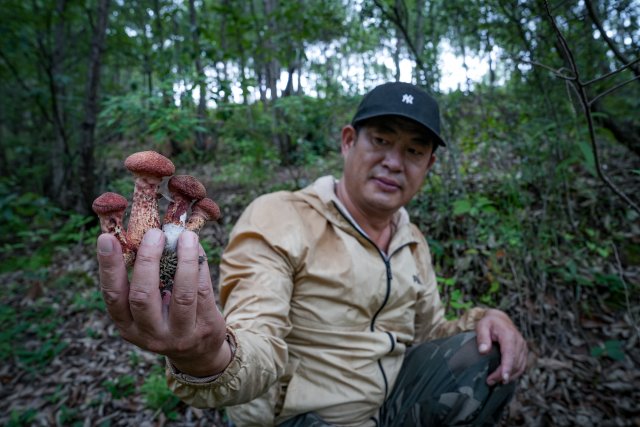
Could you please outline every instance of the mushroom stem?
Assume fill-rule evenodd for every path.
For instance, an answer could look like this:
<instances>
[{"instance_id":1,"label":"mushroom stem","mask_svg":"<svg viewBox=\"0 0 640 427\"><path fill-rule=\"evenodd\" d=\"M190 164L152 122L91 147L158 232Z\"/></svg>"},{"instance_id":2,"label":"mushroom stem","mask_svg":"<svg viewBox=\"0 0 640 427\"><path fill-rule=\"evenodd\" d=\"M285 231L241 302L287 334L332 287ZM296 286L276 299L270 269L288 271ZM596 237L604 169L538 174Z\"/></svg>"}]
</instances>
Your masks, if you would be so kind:
<instances>
[{"instance_id":1,"label":"mushroom stem","mask_svg":"<svg viewBox=\"0 0 640 427\"><path fill-rule=\"evenodd\" d=\"M175 167L171 161L158 153L151 151L146 151L133 154L125 160L125 166L135 175L135 183L132 207L128 227L129 241L135 251L138 248L145 232L150 229L160 227L157 197L158 189L163 177L171 175L175 172Z\"/></svg>"},{"instance_id":2,"label":"mushroom stem","mask_svg":"<svg viewBox=\"0 0 640 427\"><path fill-rule=\"evenodd\" d=\"M216 221L221 217L219 208L215 202L207 197L193 204L191 216L186 225L186 229L195 232L197 235L206 222L210 220Z\"/></svg>"},{"instance_id":3,"label":"mushroom stem","mask_svg":"<svg viewBox=\"0 0 640 427\"><path fill-rule=\"evenodd\" d=\"M107 192L95 199L92 205L92 208L99 218L102 232L110 234L116 237L121 246L124 260L127 266L131 266L135 258L135 253L132 248L123 225L123 219L126 208L128 204L127 199L117 193Z\"/></svg>"},{"instance_id":4,"label":"mushroom stem","mask_svg":"<svg viewBox=\"0 0 640 427\"><path fill-rule=\"evenodd\" d=\"M176 249L178 237L185 229L187 213L193 202L202 199L206 196L206 188L195 178L188 175L177 175L170 178L168 184L168 188L172 196L172 200L169 205L164 220L163 230L166 236L166 250L174 252Z\"/></svg>"}]
</instances>

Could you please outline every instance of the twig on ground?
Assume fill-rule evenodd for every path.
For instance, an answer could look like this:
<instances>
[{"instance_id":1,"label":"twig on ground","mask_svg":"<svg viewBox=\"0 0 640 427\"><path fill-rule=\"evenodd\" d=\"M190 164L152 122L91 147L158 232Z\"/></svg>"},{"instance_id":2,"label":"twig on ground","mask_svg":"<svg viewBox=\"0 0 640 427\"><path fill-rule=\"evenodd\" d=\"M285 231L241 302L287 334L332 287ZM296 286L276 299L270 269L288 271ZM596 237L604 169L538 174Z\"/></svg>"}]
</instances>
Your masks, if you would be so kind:
<instances>
[{"instance_id":1,"label":"twig on ground","mask_svg":"<svg viewBox=\"0 0 640 427\"><path fill-rule=\"evenodd\" d=\"M629 315L629 319L638 339L640 339L640 329L634 313L630 302L628 285L624 277L624 273L618 250L615 244L612 243L612 245L616 261L618 272L619 277L624 287L625 293L625 299L627 311Z\"/></svg>"}]
</instances>

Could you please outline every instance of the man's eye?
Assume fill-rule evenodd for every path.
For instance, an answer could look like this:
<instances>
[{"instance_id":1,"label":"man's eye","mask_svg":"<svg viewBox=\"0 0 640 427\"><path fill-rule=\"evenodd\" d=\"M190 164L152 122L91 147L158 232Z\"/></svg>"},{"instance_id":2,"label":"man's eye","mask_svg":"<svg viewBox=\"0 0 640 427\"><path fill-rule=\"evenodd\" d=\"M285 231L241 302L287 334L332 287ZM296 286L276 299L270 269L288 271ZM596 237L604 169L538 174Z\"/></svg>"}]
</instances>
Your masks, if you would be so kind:
<instances>
[{"instance_id":1,"label":"man's eye","mask_svg":"<svg viewBox=\"0 0 640 427\"><path fill-rule=\"evenodd\" d=\"M413 148L409 148L408 150L409 154L410 154L417 157L423 156L425 154L424 151L417 149Z\"/></svg>"},{"instance_id":2,"label":"man's eye","mask_svg":"<svg viewBox=\"0 0 640 427\"><path fill-rule=\"evenodd\" d=\"M387 145L388 143L385 139L378 137L373 137L374 144L379 145Z\"/></svg>"}]
</instances>

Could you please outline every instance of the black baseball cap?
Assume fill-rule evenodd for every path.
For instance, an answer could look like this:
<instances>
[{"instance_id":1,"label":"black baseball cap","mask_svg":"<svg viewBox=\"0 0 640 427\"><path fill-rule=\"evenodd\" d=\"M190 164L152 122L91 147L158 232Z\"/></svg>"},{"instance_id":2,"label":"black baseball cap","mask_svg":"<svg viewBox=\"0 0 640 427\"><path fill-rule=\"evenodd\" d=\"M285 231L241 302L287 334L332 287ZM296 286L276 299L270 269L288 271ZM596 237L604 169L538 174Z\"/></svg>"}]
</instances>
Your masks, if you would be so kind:
<instances>
[{"instance_id":1,"label":"black baseball cap","mask_svg":"<svg viewBox=\"0 0 640 427\"><path fill-rule=\"evenodd\" d=\"M378 86L371 90L362 100L352 120L351 124L355 126L358 122L379 116L392 115L405 117L415 121L424 126L434 137L437 144L443 146L447 146L440 135L440 123L439 108L435 99L422 89L412 84L401 82L390 82Z\"/></svg>"}]
</instances>

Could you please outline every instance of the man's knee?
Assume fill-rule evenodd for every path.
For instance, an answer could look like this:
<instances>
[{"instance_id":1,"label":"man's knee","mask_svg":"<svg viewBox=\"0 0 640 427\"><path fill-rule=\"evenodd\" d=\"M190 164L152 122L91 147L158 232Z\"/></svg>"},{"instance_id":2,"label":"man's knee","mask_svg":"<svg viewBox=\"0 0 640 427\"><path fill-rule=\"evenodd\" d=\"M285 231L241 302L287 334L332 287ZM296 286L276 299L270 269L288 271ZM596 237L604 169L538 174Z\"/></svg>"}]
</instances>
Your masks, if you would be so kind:
<instances>
[{"instance_id":1,"label":"man's knee","mask_svg":"<svg viewBox=\"0 0 640 427\"><path fill-rule=\"evenodd\" d=\"M488 375L500 365L500 352L496 344L488 354L481 354L478 350L475 332L466 332L455 336L424 343L411 349L408 353L394 392L386 406L395 408L387 413L408 421L408 425L455 425L460 422L472 425L491 425L498 417L513 394L513 385L490 387L486 382Z\"/></svg>"}]
</instances>

